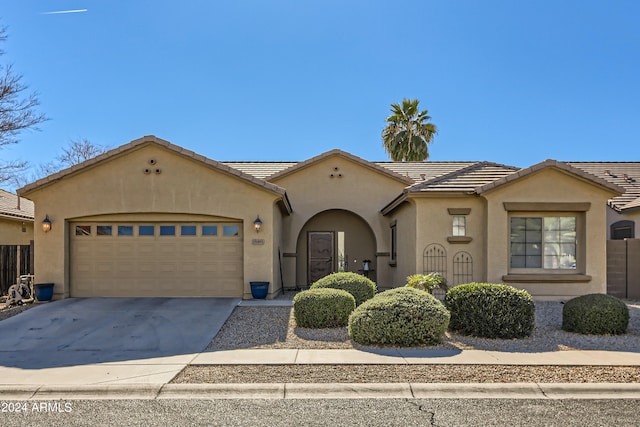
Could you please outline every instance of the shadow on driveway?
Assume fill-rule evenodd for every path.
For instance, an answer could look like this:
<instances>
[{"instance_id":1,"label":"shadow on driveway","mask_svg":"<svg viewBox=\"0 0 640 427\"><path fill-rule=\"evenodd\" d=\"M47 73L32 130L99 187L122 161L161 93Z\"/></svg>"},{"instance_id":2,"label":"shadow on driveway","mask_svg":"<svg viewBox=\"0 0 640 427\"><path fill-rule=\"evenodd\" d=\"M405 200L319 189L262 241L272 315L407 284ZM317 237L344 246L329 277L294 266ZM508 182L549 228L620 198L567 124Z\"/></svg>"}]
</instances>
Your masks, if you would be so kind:
<instances>
[{"instance_id":1,"label":"shadow on driveway","mask_svg":"<svg viewBox=\"0 0 640 427\"><path fill-rule=\"evenodd\" d=\"M184 355L203 351L222 326L240 300L232 298L71 298L40 305L0 322L0 366L33 369L70 366Z\"/></svg>"}]
</instances>

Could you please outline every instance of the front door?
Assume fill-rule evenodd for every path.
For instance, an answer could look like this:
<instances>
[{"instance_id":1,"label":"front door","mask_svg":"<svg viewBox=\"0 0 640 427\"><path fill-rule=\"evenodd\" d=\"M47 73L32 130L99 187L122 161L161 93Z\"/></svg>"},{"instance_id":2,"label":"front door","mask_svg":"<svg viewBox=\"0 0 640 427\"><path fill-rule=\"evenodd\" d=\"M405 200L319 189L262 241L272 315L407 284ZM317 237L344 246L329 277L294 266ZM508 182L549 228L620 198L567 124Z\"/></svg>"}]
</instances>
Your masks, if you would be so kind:
<instances>
[{"instance_id":1,"label":"front door","mask_svg":"<svg viewBox=\"0 0 640 427\"><path fill-rule=\"evenodd\" d=\"M325 276L330 274L335 271L335 259L334 232L308 232L308 280L310 284Z\"/></svg>"}]
</instances>

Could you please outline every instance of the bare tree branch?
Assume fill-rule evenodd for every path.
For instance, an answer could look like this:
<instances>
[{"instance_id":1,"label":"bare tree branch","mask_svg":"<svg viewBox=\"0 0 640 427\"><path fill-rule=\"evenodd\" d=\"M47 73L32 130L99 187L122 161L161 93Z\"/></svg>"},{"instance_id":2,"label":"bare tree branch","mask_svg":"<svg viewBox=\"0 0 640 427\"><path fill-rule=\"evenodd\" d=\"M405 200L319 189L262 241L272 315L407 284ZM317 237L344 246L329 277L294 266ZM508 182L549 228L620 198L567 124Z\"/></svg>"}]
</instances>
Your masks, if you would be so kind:
<instances>
[{"instance_id":1,"label":"bare tree branch","mask_svg":"<svg viewBox=\"0 0 640 427\"><path fill-rule=\"evenodd\" d=\"M17 136L22 131L31 128L37 129L37 125L47 120L45 115L37 112L35 108L39 105L37 93L25 94L28 87L22 80L22 76L14 73L12 65L8 65L4 66L0 65L0 147L9 144L13 144L18 142ZM7 37L5 28L0 28L0 42L5 41ZM0 56L4 52L0 50Z\"/></svg>"},{"instance_id":2,"label":"bare tree branch","mask_svg":"<svg viewBox=\"0 0 640 427\"><path fill-rule=\"evenodd\" d=\"M56 157L63 167L69 167L84 162L84 161L97 156L107 151L108 147L91 143L88 139L84 138L72 140L68 146L62 149L63 153Z\"/></svg>"}]
</instances>

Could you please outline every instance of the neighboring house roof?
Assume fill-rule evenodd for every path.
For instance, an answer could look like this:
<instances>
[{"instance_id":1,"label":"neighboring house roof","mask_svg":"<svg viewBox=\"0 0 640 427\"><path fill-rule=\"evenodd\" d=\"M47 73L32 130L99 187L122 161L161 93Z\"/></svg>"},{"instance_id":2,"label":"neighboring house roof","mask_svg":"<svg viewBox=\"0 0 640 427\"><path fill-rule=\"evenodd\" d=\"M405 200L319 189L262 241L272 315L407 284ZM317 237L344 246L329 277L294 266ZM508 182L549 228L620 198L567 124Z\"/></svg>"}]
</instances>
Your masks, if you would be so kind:
<instances>
[{"instance_id":1,"label":"neighboring house roof","mask_svg":"<svg viewBox=\"0 0 640 427\"><path fill-rule=\"evenodd\" d=\"M229 166L217 161L207 158L194 152L173 144L165 140L149 135L136 140L78 164L41 179L19 189L17 193L26 194L38 188L55 182L67 176L116 156L124 152L132 150L147 144L156 144L183 156L191 158L208 166L234 176L258 186L281 195L290 213L290 206L284 189L278 186Z\"/></svg>"},{"instance_id":2,"label":"neighboring house roof","mask_svg":"<svg viewBox=\"0 0 640 427\"><path fill-rule=\"evenodd\" d=\"M333 156L339 156L350 160L365 167L409 185L414 182L411 178L402 175L387 168L382 167L372 162L367 161L359 157L338 149L334 149L309 159L295 164L287 168L273 174L266 178L269 182L270 181L289 175Z\"/></svg>"},{"instance_id":3,"label":"neighboring house roof","mask_svg":"<svg viewBox=\"0 0 640 427\"><path fill-rule=\"evenodd\" d=\"M481 194L513 181L517 180L532 174L540 170L547 168L552 167L601 187L610 191L621 194L625 191L623 188L615 184L587 172L581 169L574 167L567 163L549 159L524 169L521 169L514 173L505 176L499 179L484 185L475 189L476 194Z\"/></svg>"},{"instance_id":4,"label":"neighboring house roof","mask_svg":"<svg viewBox=\"0 0 640 427\"><path fill-rule=\"evenodd\" d=\"M571 162L566 162L573 166L607 181L617 185L624 189L624 194L613 198L609 200L609 205L615 210L619 212L624 212L628 210L640 208L640 162Z\"/></svg>"},{"instance_id":5,"label":"neighboring house roof","mask_svg":"<svg viewBox=\"0 0 640 427\"><path fill-rule=\"evenodd\" d=\"M1 189L0 190L0 217L30 221L34 221L34 205L32 201L18 196L14 194Z\"/></svg>"}]
</instances>

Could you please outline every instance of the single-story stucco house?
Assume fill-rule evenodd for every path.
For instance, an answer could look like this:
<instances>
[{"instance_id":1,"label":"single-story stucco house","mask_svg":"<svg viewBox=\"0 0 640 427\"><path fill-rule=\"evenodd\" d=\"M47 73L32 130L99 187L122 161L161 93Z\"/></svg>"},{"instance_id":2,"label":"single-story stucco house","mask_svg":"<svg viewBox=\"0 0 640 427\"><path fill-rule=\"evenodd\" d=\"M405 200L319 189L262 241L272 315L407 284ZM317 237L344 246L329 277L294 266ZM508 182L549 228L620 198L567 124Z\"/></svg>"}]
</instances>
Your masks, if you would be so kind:
<instances>
[{"instance_id":1,"label":"single-story stucco house","mask_svg":"<svg viewBox=\"0 0 640 427\"><path fill-rule=\"evenodd\" d=\"M505 283L529 290L537 299L557 300L594 292L606 293L607 202L626 191L619 185L569 163L550 160L523 169L487 162L371 162L337 149L301 162L217 162L153 136L147 136L21 188L17 193L35 202L35 267L38 282L55 282L55 297L120 296L215 296L251 298L250 281L270 281L269 298L284 289L305 286L330 272L346 270L370 275L382 289L403 285L409 274L435 272L445 275L450 285L474 281ZM39 226L46 217L52 223L47 233Z\"/></svg>"},{"instance_id":2,"label":"single-story stucco house","mask_svg":"<svg viewBox=\"0 0 640 427\"><path fill-rule=\"evenodd\" d=\"M20 274L28 274L32 272L32 248L34 236L33 228L34 220L34 205L32 201L18 196L0 188L0 294L5 294L11 284L15 284Z\"/></svg>"},{"instance_id":3,"label":"single-story stucco house","mask_svg":"<svg viewBox=\"0 0 640 427\"><path fill-rule=\"evenodd\" d=\"M33 239L34 205L32 201L18 196L0 188L0 245L29 245Z\"/></svg>"}]
</instances>

